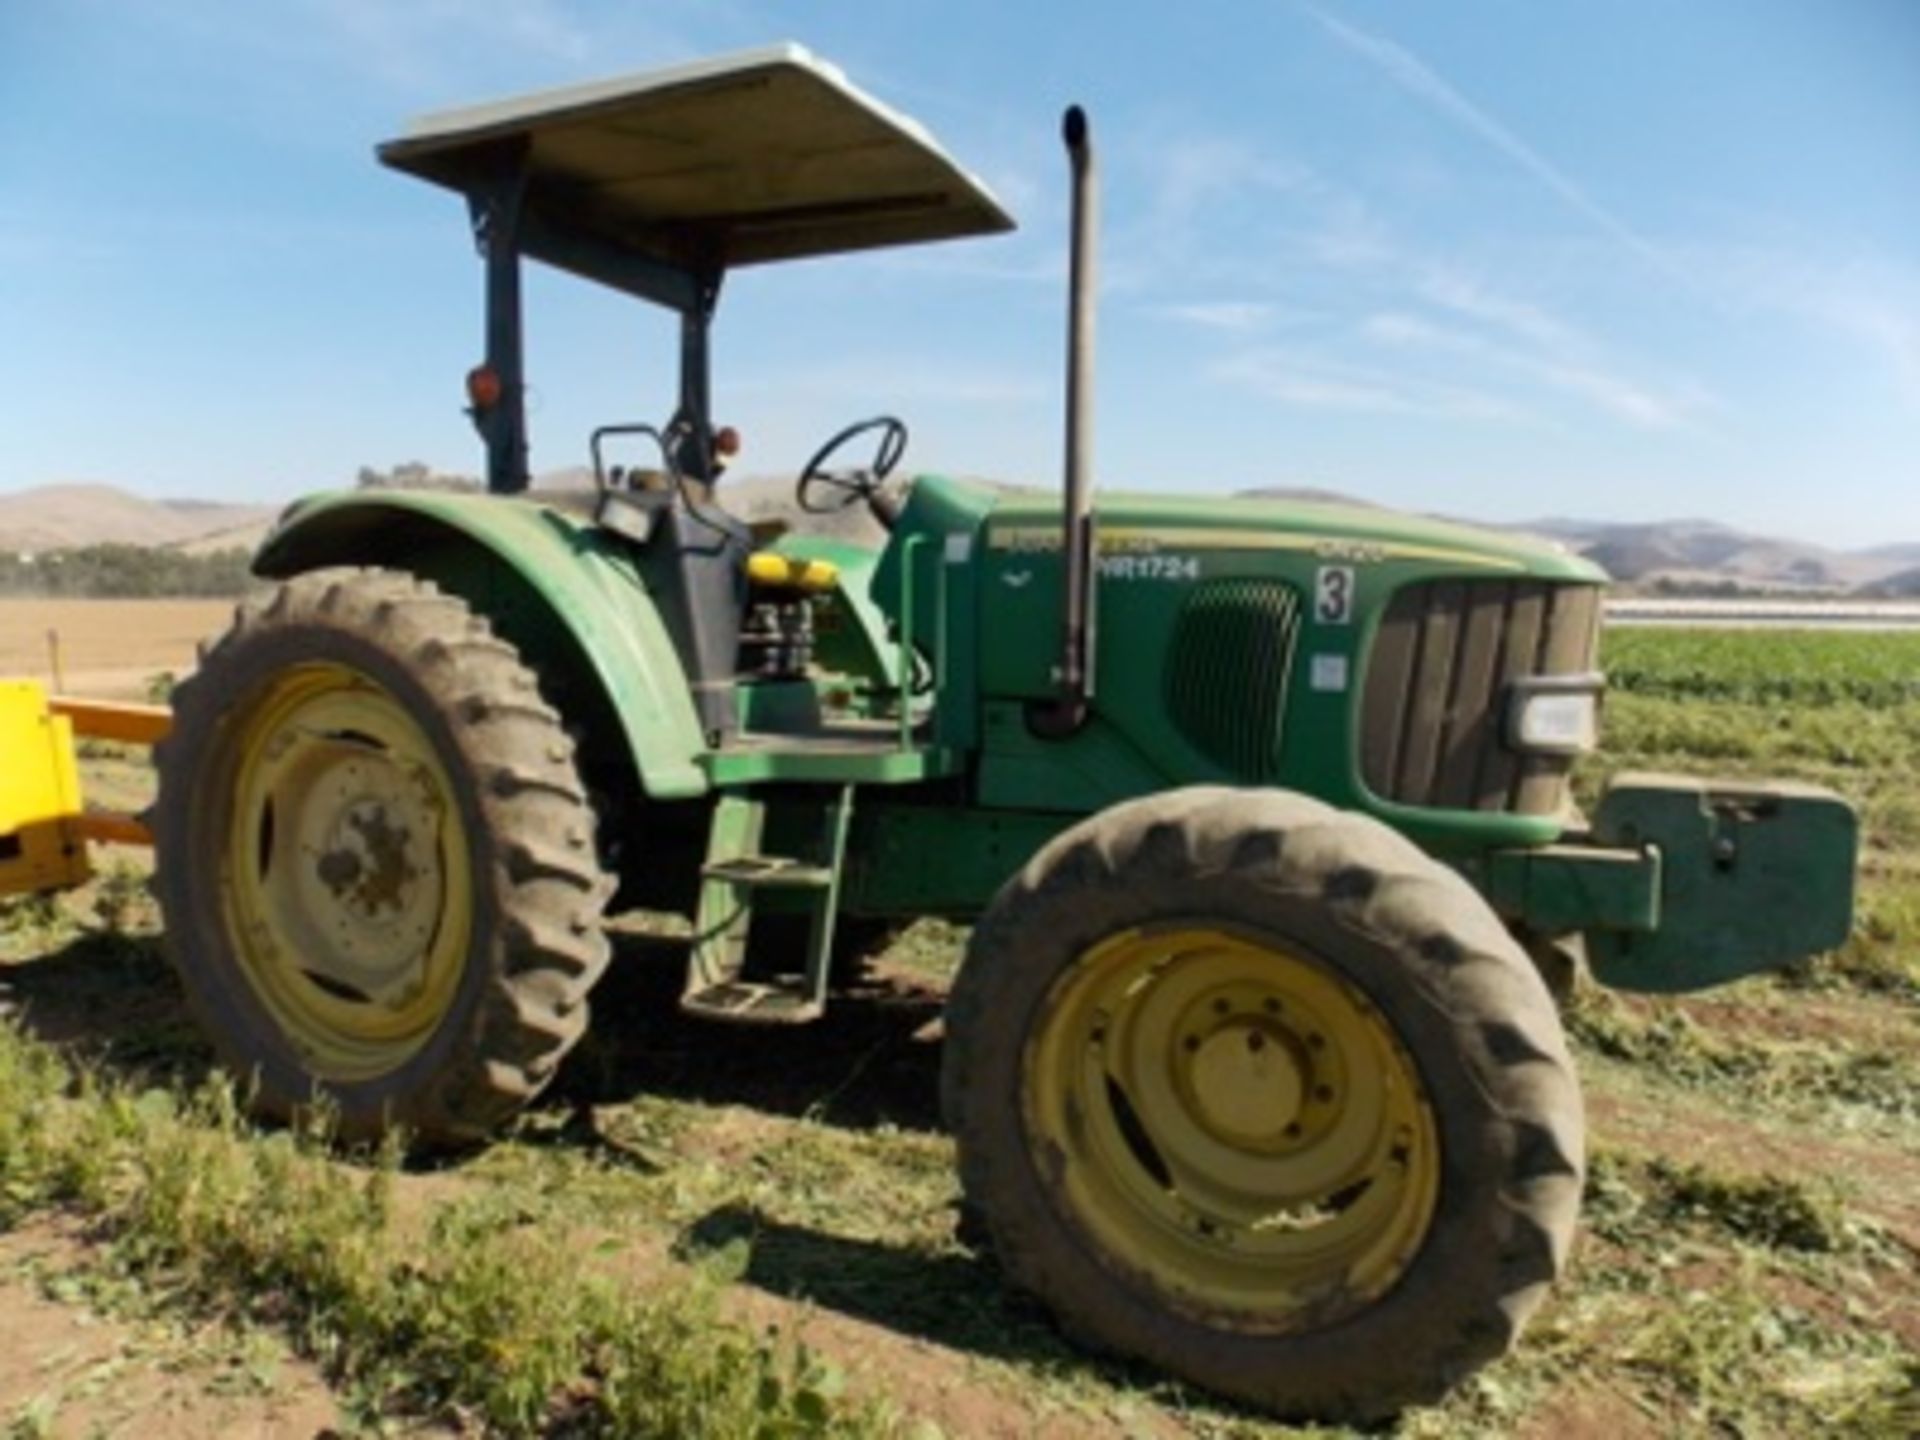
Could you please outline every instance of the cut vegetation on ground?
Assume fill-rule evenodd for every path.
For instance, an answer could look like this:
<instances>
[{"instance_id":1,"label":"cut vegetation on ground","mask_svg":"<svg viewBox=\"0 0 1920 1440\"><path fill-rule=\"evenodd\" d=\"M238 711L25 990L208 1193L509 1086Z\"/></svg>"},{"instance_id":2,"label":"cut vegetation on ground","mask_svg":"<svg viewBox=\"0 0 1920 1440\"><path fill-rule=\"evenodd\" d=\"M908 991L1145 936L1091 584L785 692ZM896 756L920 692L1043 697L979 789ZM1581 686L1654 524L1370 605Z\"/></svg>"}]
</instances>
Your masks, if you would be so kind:
<instances>
[{"instance_id":1,"label":"cut vegetation on ground","mask_svg":"<svg viewBox=\"0 0 1920 1440\"><path fill-rule=\"evenodd\" d=\"M679 946L653 926L625 933L590 1036L555 1089L499 1143L460 1164L429 1170L244 1123L179 1006L137 870L121 867L58 903L14 905L0 937L0 1219L9 1229L15 1313L192 1337L199 1357L175 1376L214 1395L270 1368L274 1412L352 1428L563 1433L1264 1436L1284 1429L1073 1348L957 1233L951 1147L937 1126L938 1005L962 938L942 926L917 926L881 960L865 992L810 1029L773 1034L706 1027L674 1014ZM1571 1013L1595 1141L1585 1231L1573 1270L1512 1357L1401 1426L1406 1435L1910 1435L1920 1430L1920 699L1920 636L1625 632L1609 637L1609 747L1587 779L1621 768L1800 777L1836 787L1862 804L1866 833L1860 921L1846 950L1795 973L1678 1001L1582 994ZM0 1372L16 1433L140 1433L139 1416L104 1407L80 1363L28 1387ZM145 782L137 762L101 746L85 762L122 804Z\"/></svg>"}]
</instances>

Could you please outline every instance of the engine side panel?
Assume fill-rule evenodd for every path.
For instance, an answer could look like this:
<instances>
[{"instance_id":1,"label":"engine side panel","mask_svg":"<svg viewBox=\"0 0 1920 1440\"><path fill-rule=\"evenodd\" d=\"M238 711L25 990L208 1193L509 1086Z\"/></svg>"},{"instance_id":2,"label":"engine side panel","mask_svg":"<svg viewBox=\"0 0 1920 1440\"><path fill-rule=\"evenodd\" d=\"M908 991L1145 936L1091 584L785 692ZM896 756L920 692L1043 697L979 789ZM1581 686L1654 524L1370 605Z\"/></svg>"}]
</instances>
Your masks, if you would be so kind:
<instances>
[{"instance_id":1,"label":"engine side panel","mask_svg":"<svg viewBox=\"0 0 1920 1440\"><path fill-rule=\"evenodd\" d=\"M1473 744L1496 750L1505 676L1588 663L1599 571L1563 553L1455 527L1341 508L1121 497L1101 501L1097 573L1093 719L1079 735L1064 741L1035 741L1021 721L1026 704L1051 696L1059 653L1060 525L1037 500L1020 497L997 504L981 523L969 556L974 609L960 622L981 638L973 659L981 714L976 796L986 806L1080 811L1164 786L1199 783L1279 786L1373 813L1438 851L1550 842L1564 827L1563 787L1533 786L1525 806L1483 801L1475 765L1461 785L1435 783L1414 796L1369 780L1361 742L1371 705L1418 708L1422 722L1411 733L1440 747ZM1401 685L1368 684L1369 666L1397 598L1450 587L1563 595L1587 620L1570 646L1506 648L1488 625L1418 639L1429 651ZM1459 757L1435 755L1435 774Z\"/></svg>"}]
</instances>

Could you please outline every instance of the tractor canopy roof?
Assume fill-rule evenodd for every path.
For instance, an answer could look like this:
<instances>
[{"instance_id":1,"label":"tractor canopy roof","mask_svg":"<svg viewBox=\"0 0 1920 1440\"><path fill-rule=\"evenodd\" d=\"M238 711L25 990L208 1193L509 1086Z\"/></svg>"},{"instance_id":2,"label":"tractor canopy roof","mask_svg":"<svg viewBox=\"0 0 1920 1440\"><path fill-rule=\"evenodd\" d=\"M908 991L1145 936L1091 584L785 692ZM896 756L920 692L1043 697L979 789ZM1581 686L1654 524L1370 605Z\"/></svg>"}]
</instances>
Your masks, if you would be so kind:
<instances>
[{"instance_id":1,"label":"tractor canopy roof","mask_svg":"<svg viewBox=\"0 0 1920 1440\"><path fill-rule=\"evenodd\" d=\"M951 160L923 127L854 88L838 70L791 44L427 115L378 150L383 163L472 196L506 183L525 183L520 200L530 220L521 243L525 252L591 279L622 286L622 259L636 258L713 275L735 266L1007 231L1014 223L983 184Z\"/></svg>"}]
</instances>

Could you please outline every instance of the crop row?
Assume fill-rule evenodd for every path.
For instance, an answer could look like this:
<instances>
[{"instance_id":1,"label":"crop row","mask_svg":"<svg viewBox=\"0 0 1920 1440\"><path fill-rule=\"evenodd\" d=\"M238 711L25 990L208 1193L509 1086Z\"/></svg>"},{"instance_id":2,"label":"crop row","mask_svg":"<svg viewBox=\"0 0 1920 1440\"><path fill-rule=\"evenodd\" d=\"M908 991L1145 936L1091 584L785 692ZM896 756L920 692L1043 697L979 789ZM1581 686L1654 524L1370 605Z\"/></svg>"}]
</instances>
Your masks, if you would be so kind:
<instances>
[{"instance_id":1,"label":"crop row","mask_svg":"<svg viewBox=\"0 0 1920 1440\"><path fill-rule=\"evenodd\" d=\"M1920 632L1859 633L1818 630L1630 628L1607 631L1602 658L1613 691L1679 699L1705 699L1757 704L1826 705L1852 703L1880 707L1920 700Z\"/></svg>"}]
</instances>

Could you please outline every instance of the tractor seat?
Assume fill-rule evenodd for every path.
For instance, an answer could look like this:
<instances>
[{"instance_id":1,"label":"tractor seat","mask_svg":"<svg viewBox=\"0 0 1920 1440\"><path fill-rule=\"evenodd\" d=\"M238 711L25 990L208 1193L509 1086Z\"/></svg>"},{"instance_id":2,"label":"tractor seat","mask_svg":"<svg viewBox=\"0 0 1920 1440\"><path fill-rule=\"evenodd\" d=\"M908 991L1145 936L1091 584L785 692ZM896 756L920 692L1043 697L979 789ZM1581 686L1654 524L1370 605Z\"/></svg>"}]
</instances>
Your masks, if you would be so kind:
<instances>
[{"instance_id":1,"label":"tractor seat","mask_svg":"<svg viewBox=\"0 0 1920 1440\"><path fill-rule=\"evenodd\" d=\"M798 558L762 550L749 555L746 564L747 579L753 589L798 596L823 594L833 589L838 579L838 567L826 560Z\"/></svg>"}]
</instances>

